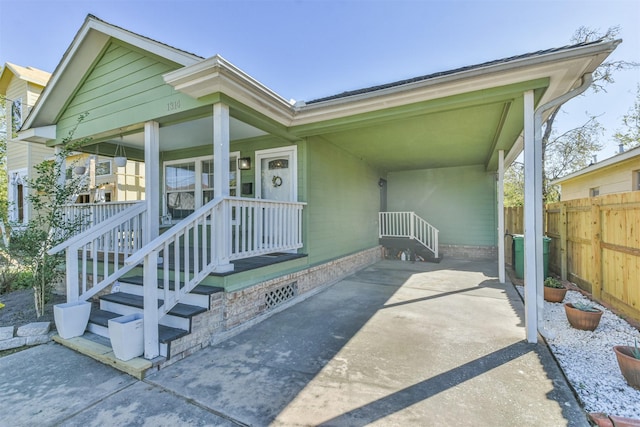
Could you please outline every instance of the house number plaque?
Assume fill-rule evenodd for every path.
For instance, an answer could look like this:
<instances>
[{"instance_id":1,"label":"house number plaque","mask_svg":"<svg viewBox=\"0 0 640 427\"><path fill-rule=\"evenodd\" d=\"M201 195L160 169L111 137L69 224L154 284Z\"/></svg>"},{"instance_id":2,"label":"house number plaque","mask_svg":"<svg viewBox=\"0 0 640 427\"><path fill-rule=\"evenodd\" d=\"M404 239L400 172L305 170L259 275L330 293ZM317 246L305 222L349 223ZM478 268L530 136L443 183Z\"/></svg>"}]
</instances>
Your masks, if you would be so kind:
<instances>
[{"instance_id":1,"label":"house number plaque","mask_svg":"<svg viewBox=\"0 0 640 427\"><path fill-rule=\"evenodd\" d=\"M177 101L171 101L167 103L167 111L175 111L181 108L180 100L175 100Z\"/></svg>"}]
</instances>

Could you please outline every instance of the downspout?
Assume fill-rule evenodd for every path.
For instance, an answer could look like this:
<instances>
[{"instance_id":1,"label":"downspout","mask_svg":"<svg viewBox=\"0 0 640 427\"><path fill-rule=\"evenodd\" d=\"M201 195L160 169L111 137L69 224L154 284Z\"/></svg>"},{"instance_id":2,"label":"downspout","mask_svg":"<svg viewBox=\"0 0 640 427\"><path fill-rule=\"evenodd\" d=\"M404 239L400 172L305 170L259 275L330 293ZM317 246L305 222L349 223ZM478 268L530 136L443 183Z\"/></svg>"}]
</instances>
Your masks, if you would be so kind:
<instances>
[{"instance_id":1,"label":"downspout","mask_svg":"<svg viewBox=\"0 0 640 427\"><path fill-rule=\"evenodd\" d=\"M543 215L542 184L535 191L534 216L535 214L535 232L534 236L535 248L535 252L536 286L537 328L544 337L546 331L542 331L542 324L544 309L543 286L544 275L543 268ZM578 87L542 105L535 109L534 118L534 143L535 147L540 149L540 157L542 154L542 117L543 113L551 109L558 107L573 98L583 93L590 87L593 82L593 77L591 73L587 73L582 76L582 84Z\"/></svg>"}]
</instances>

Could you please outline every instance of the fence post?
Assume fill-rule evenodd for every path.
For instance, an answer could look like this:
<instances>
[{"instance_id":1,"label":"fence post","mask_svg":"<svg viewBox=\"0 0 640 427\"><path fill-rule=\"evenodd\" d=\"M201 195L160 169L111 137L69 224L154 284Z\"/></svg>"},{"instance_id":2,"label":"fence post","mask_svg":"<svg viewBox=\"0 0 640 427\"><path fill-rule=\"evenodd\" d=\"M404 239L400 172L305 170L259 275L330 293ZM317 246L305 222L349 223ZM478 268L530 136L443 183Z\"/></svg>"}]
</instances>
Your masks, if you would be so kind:
<instances>
[{"instance_id":1,"label":"fence post","mask_svg":"<svg viewBox=\"0 0 640 427\"><path fill-rule=\"evenodd\" d=\"M568 276L567 265L568 258L567 247L567 210L566 203L560 201L560 222L559 226L560 242L560 258L561 276L561 280L567 280Z\"/></svg>"},{"instance_id":2,"label":"fence post","mask_svg":"<svg viewBox=\"0 0 640 427\"><path fill-rule=\"evenodd\" d=\"M602 249L601 245L602 239L602 229L601 218L600 199L596 198L592 201L591 212L591 221L592 227L591 231L592 235L592 261L591 266L592 270L591 285L591 289L592 297L597 300L600 300L601 296L602 283Z\"/></svg>"}]
</instances>

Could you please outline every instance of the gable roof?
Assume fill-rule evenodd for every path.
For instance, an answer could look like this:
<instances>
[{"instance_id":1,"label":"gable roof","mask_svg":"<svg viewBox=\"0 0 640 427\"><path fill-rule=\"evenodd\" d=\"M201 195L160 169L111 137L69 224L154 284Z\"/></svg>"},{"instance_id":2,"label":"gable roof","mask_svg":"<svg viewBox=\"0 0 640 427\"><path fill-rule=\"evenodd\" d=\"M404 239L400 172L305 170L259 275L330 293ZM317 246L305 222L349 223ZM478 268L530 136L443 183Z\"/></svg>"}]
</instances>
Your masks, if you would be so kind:
<instances>
[{"instance_id":1,"label":"gable roof","mask_svg":"<svg viewBox=\"0 0 640 427\"><path fill-rule=\"evenodd\" d=\"M615 165L624 161L632 159L636 157L640 157L640 146L633 148L596 163L594 163L582 169L555 180L550 183L554 185L559 185L565 182L596 172Z\"/></svg>"},{"instance_id":2,"label":"gable roof","mask_svg":"<svg viewBox=\"0 0 640 427\"><path fill-rule=\"evenodd\" d=\"M6 91L13 75L15 78L29 82L43 87L46 86L51 76L51 74L45 71L32 67L24 67L7 62L2 69L0 76L0 93L6 93Z\"/></svg>"},{"instance_id":3,"label":"gable roof","mask_svg":"<svg viewBox=\"0 0 640 427\"><path fill-rule=\"evenodd\" d=\"M27 129L31 127L46 126L54 122L58 113L75 90L109 41L114 38L183 66L190 65L202 61L202 57L168 45L108 23L94 16L89 14L68 48L54 71L48 84L38 100L34 108L25 121L23 128Z\"/></svg>"}]
</instances>

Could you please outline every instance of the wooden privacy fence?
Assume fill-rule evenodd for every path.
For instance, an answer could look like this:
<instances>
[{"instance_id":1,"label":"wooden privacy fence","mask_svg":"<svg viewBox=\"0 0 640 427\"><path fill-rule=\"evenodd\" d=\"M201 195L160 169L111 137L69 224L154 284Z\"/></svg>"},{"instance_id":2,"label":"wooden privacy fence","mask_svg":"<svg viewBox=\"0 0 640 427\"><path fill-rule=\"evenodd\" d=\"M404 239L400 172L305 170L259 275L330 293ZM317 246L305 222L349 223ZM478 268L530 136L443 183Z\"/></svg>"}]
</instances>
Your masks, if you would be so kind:
<instances>
[{"instance_id":1,"label":"wooden privacy fence","mask_svg":"<svg viewBox=\"0 0 640 427\"><path fill-rule=\"evenodd\" d=\"M640 192L635 191L567 201L547 205L545 209L546 235L552 238L549 250L549 269L560 275L563 280L569 280L592 294L595 300L608 304L619 312L640 321ZM522 208L505 208L505 228L511 233L522 233ZM511 240L507 239L506 259L509 263L511 255Z\"/></svg>"}]
</instances>

